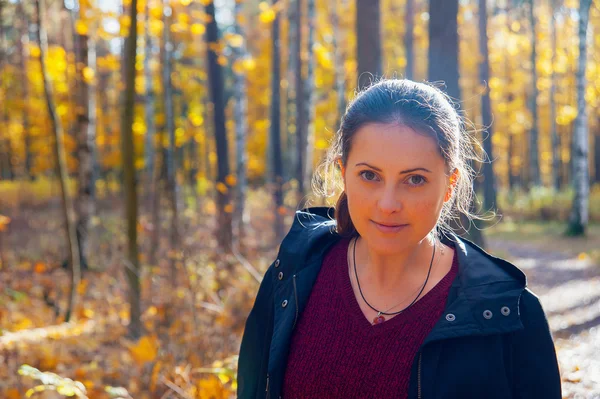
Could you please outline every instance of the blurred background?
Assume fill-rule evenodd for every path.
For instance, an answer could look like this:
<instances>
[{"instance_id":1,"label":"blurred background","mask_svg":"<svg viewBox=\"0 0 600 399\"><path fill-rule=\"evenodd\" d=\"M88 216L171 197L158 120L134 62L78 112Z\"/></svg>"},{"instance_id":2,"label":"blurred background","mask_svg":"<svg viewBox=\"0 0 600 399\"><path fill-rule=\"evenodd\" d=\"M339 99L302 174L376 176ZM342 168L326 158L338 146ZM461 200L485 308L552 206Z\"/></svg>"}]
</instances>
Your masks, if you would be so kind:
<instances>
[{"instance_id":1,"label":"blurred background","mask_svg":"<svg viewBox=\"0 0 600 399\"><path fill-rule=\"evenodd\" d=\"M600 4L591 0L161 0L0 0L0 396L4 398L225 398L234 397L237 354L244 324L263 274L272 261L297 209L307 205L332 205L336 195L324 199L312 193L311 176L319 164L355 91L381 76L435 82L454 99L468 121L467 126L493 161L472 165L480 174L475 184L479 213L500 215L463 233L494 254L512 261L527 273L529 285L541 298L554 335L562 373L564 398L600 398Z\"/></svg>"}]
</instances>

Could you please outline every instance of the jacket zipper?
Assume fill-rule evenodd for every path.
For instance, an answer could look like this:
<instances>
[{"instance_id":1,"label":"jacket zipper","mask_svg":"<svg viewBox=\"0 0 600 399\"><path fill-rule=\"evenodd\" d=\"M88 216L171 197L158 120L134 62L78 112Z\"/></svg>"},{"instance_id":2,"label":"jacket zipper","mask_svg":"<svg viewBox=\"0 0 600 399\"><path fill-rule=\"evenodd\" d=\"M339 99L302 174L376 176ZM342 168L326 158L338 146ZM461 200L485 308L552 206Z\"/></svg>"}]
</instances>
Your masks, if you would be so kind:
<instances>
[{"instance_id":1,"label":"jacket zipper","mask_svg":"<svg viewBox=\"0 0 600 399\"><path fill-rule=\"evenodd\" d=\"M295 327L297 320L299 311L298 302L297 290L296 281L296 275L293 275L293 282L295 301L295 316L294 323L292 329L292 331Z\"/></svg>"},{"instance_id":2,"label":"jacket zipper","mask_svg":"<svg viewBox=\"0 0 600 399\"><path fill-rule=\"evenodd\" d=\"M269 397L269 374L267 373L266 390L265 389L266 394L266 398L268 399Z\"/></svg>"},{"instance_id":3,"label":"jacket zipper","mask_svg":"<svg viewBox=\"0 0 600 399\"><path fill-rule=\"evenodd\" d=\"M418 399L422 399L421 378L421 372L422 356L422 352L419 352L418 371Z\"/></svg>"}]
</instances>

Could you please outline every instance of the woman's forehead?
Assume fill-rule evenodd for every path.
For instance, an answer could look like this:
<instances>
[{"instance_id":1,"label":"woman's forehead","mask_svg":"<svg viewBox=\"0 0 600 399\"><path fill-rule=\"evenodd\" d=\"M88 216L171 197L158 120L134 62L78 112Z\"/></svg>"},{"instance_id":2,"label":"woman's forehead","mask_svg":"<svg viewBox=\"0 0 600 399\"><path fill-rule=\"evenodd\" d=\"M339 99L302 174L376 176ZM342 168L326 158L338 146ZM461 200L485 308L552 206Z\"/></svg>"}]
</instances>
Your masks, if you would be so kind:
<instances>
[{"instance_id":1,"label":"woman's forehead","mask_svg":"<svg viewBox=\"0 0 600 399\"><path fill-rule=\"evenodd\" d=\"M360 128L354 135L348 159L354 162L367 162L366 157L380 168L385 165L392 166L396 165L404 167L415 162L428 165L440 164L444 163L436 141L432 138L424 134L418 133L412 128L397 124L367 124Z\"/></svg>"}]
</instances>

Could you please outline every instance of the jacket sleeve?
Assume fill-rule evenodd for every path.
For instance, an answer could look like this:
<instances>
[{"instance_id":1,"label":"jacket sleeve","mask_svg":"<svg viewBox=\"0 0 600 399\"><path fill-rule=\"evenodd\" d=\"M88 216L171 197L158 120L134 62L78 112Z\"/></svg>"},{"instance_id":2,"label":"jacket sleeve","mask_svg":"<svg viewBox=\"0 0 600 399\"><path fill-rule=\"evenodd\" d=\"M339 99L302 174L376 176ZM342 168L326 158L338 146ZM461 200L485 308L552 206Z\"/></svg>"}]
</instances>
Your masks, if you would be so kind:
<instances>
[{"instance_id":1,"label":"jacket sleeve","mask_svg":"<svg viewBox=\"0 0 600 399\"><path fill-rule=\"evenodd\" d=\"M561 388L561 381L555 349L548 323L539 299L527 288L523 293L520 300L520 315L524 328L513 335L513 344L514 398L520 399L531 398L562 399Z\"/></svg>"},{"instance_id":2,"label":"jacket sleeve","mask_svg":"<svg viewBox=\"0 0 600 399\"><path fill-rule=\"evenodd\" d=\"M242 339L238 362L237 389L237 397L241 399L253 399L259 397L264 397L266 386L266 378L270 345L273 327L273 281L272 276L273 264L267 271L262 281L252 309L247 319Z\"/></svg>"}]
</instances>

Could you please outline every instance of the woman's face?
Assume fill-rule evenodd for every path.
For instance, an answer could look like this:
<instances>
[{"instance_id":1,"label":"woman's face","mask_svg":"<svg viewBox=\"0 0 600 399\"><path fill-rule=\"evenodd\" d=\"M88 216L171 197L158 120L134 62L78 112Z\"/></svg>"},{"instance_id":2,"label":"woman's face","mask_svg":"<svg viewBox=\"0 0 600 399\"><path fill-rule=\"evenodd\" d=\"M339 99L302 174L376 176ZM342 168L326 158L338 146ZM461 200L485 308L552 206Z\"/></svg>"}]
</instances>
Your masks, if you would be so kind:
<instances>
[{"instance_id":1,"label":"woman's face","mask_svg":"<svg viewBox=\"0 0 600 399\"><path fill-rule=\"evenodd\" d=\"M350 216L357 231L372 249L383 254L397 253L407 247L414 246L426 237L436 224L440 215L444 201L449 199L453 185L446 175L446 166L435 141L430 137L417 133L411 128L396 124L367 124L360 128L354 135L346 164L342 169L345 190L347 197Z\"/></svg>"}]
</instances>

